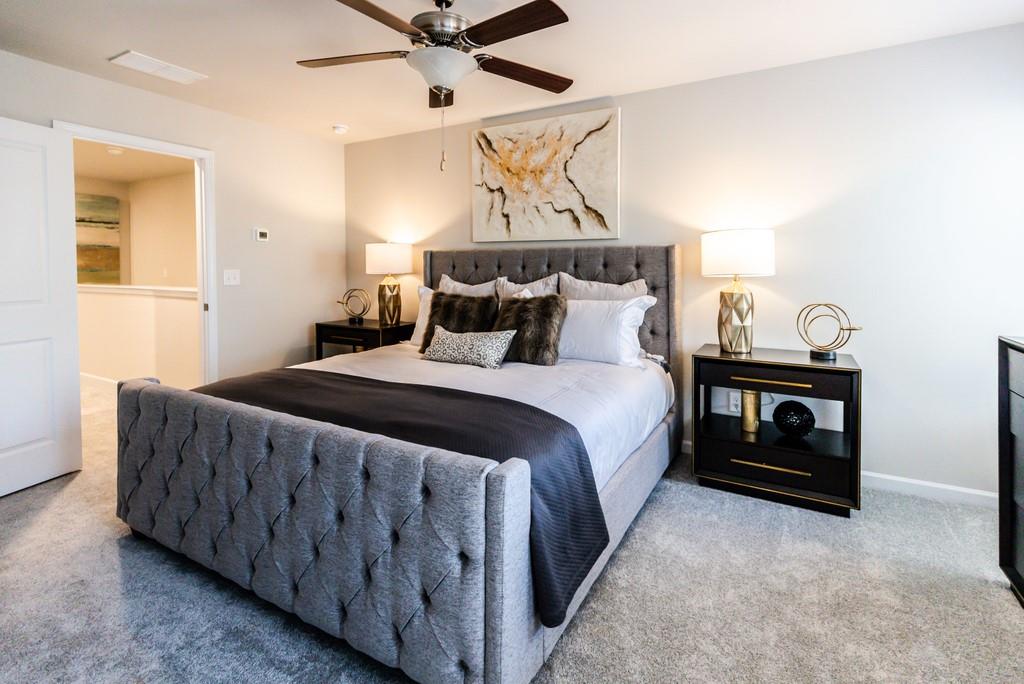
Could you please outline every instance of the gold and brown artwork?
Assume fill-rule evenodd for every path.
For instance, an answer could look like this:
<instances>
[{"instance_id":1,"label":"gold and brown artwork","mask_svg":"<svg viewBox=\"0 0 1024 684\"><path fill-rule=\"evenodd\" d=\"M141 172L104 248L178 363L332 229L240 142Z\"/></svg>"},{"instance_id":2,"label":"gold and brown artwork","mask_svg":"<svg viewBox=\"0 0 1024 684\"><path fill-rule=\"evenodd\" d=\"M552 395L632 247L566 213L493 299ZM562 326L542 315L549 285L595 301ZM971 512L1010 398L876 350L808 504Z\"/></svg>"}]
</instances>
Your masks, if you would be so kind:
<instances>
[{"instance_id":1,"label":"gold and brown artwork","mask_svg":"<svg viewBox=\"0 0 1024 684\"><path fill-rule=\"evenodd\" d=\"M620 112L615 108L477 130L472 135L473 193L473 240L477 242L594 239L619 238L619 176Z\"/></svg>"},{"instance_id":2,"label":"gold and brown artwork","mask_svg":"<svg viewBox=\"0 0 1024 684\"><path fill-rule=\"evenodd\" d=\"M77 267L79 283L108 284L120 284L120 204L118 198L107 196L79 193L76 198Z\"/></svg>"}]
</instances>

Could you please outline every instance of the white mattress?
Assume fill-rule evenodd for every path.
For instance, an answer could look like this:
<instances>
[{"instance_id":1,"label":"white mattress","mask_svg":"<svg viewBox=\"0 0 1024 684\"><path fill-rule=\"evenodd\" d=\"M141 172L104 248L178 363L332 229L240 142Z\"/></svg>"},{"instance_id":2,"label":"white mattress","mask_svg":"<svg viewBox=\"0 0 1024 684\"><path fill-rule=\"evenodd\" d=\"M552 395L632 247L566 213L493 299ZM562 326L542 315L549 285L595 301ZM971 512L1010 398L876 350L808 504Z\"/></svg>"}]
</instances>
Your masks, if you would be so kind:
<instances>
[{"instance_id":1,"label":"white mattress","mask_svg":"<svg viewBox=\"0 0 1024 684\"><path fill-rule=\"evenodd\" d=\"M294 367L342 373L386 381L445 387L507 398L535 406L565 420L577 428L588 451L598 489L602 489L623 462L663 419L673 404L674 394L671 378L655 362L647 361L642 369L578 360L560 360L553 368L517 363L505 363L499 371L424 360L415 347L406 343L353 354L340 355Z\"/></svg>"}]
</instances>

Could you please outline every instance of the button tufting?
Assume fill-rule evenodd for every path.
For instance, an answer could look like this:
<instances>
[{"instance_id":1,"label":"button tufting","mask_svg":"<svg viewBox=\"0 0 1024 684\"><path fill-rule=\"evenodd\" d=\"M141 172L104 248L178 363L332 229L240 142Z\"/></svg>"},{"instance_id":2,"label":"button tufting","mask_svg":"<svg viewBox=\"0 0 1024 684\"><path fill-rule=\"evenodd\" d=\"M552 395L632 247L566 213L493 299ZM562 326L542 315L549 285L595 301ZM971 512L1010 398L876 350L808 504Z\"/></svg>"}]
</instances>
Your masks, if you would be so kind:
<instances>
[{"instance_id":1,"label":"button tufting","mask_svg":"<svg viewBox=\"0 0 1024 684\"><path fill-rule=\"evenodd\" d=\"M421 599L422 603L426 606L431 606L431 600L430 596L426 590L427 589L423 589L421 595Z\"/></svg>"},{"instance_id":2,"label":"button tufting","mask_svg":"<svg viewBox=\"0 0 1024 684\"><path fill-rule=\"evenodd\" d=\"M339 522L344 522L345 518L343 510L339 510L337 514L337 518Z\"/></svg>"},{"instance_id":3,"label":"button tufting","mask_svg":"<svg viewBox=\"0 0 1024 684\"><path fill-rule=\"evenodd\" d=\"M398 530L393 530L391 536L391 540L393 545L397 544L400 540L400 535Z\"/></svg>"},{"instance_id":4,"label":"button tufting","mask_svg":"<svg viewBox=\"0 0 1024 684\"><path fill-rule=\"evenodd\" d=\"M459 551L458 557L461 563L464 564L468 563L470 561L470 557L463 551Z\"/></svg>"},{"instance_id":5,"label":"button tufting","mask_svg":"<svg viewBox=\"0 0 1024 684\"><path fill-rule=\"evenodd\" d=\"M460 670L464 673L469 673L470 669L468 665L465 661L460 659L458 662L458 666Z\"/></svg>"},{"instance_id":6,"label":"button tufting","mask_svg":"<svg viewBox=\"0 0 1024 684\"><path fill-rule=\"evenodd\" d=\"M295 506L297 502L296 498L294 495L290 495L289 499L289 503L291 507Z\"/></svg>"},{"instance_id":7,"label":"button tufting","mask_svg":"<svg viewBox=\"0 0 1024 684\"><path fill-rule=\"evenodd\" d=\"M431 493L431 491L429 487L425 484L424 484L422 488L422 495L425 499L426 498L430 497Z\"/></svg>"}]
</instances>

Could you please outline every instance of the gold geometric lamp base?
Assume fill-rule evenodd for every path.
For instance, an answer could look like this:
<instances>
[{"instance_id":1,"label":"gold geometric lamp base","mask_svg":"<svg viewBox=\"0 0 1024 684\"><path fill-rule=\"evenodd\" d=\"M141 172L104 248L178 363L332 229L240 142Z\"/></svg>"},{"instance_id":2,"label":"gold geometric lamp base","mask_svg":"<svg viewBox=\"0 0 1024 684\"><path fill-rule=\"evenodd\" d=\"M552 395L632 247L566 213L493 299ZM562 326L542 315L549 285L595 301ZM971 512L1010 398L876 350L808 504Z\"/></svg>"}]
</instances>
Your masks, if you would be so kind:
<instances>
[{"instance_id":1,"label":"gold geometric lamp base","mask_svg":"<svg viewBox=\"0 0 1024 684\"><path fill-rule=\"evenodd\" d=\"M753 345L753 327L754 307L752 293L743 284L739 278L735 277L730 286L720 291L720 305L718 321L718 335L722 351L732 353L746 354L751 352Z\"/></svg>"},{"instance_id":2,"label":"gold geometric lamp base","mask_svg":"<svg viewBox=\"0 0 1024 684\"><path fill-rule=\"evenodd\" d=\"M379 318L381 326L390 326L397 325L401 319L401 305L400 282L390 274L380 284L378 290Z\"/></svg>"}]
</instances>

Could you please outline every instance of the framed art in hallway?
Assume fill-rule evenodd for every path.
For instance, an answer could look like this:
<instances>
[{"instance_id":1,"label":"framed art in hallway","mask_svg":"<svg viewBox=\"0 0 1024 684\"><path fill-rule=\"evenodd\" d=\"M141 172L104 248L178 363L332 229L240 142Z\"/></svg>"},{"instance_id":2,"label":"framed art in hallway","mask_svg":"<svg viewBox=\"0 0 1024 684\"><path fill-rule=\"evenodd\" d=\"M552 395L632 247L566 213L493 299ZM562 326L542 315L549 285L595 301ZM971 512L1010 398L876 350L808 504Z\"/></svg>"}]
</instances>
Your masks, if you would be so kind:
<instances>
[{"instance_id":1,"label":"framed art in hallway","mask_svg":"<svg viewBox=\"0 0 1024 684\"><path fill-rule=\"evenodd\" d=\"M471 136L473 242L611 239L620 237L620 109L612 108L475 130Z\"/></svg>"},{"instance_id":2,"label":"framed art in hallway","mask_svg":"<svg viewBox=\"0 0 1024 684\"><path fill-rule=\"evenodd\" d=\"M75 195L75 214L77 238L77 266L79 283L117 284L121 282L120 256L121 236L120 203L118 197L81 193Z\"/></svg>"}]
</instances>

